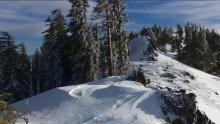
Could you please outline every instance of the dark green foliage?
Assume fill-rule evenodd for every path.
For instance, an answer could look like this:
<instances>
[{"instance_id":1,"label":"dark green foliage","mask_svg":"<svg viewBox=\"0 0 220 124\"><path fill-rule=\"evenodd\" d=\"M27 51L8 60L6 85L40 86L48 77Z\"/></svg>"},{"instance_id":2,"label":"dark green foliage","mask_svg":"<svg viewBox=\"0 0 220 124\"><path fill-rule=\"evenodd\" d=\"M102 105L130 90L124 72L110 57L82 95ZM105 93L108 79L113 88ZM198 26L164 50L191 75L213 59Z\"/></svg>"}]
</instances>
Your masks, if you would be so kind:
<instances>
[{"instance_id":1,"label":"dark green foliage","mask_svg":"<svg viewBox=\"0 0 220 124\"><path fill-rule=\"evenodd\" d=\"M128 39L129 41L137 37L138 37L138 33L131 31L128 35Z\"/></svg>"},{"instance_id":2,"label":"dark green foliage","mask_svg":"<svg viewBox=\"0 0 220 124\"><path fill-rule=\"evenodd\" d=\"M220 71L220 51L220 35L213 30L206 29L203 27L193 24L189 23L185 25L185 30L183 29L181 25L177 24L176 30L175 34L172 28L167 27L163 27L155 25L150 27L145 27L141 30L140 34L144 36L148 37L152 45L155 49L159 49L161 51L166 52L165 45L167 44L171 44L172 46L172 51L177 53L176 58L180 61L186 64L207 72L218 75L220 74L219 69Z\"/></svg>"},{"instance_id":3,"label":"dark green foliage","mask_svg":"<svg viewBox=\"0 0 220 124\"><path fill-rule=\"evenodd\" d=\"M186 45L183 50L180 56L180 60L185 63L189 65L204 71L209 72L215 67L216 63L215 56L214 56L212 51L209 47L208 41L206 39L206 30L203 28L196 26L198 25L187 24L185 28L186 35L185 38L185 43Z\"/></svg>"},{"instance_id":4,"label":"dark green foliage","mask_svg":"<svg viewBox=\"0 0 220 124\"><path fill-rule=\"evenodd\" d=\"M44 82L44 85L40 88L43 88L40 90L45 90L65 85L62 83L67 80L64 79L64 75L66 71L64 67L65 63L68 60L63 60L67 57L63 57L66 55L67 37L66 31L65 28L65 22L64 17L61 12L60 10L56 9L51 12L51 14L46 21L48 28L47 30L43 32L44 34L44 42L41 48L42 56L42 74L43 72L42 82Z\"/></svg>"},{"instance_id":5,"label":"dark green foliage","mask_svg":"<svg viewBox=\"0 0 220 124\"><path fill-rule=\"evenodd\" d=\"M28 97L30 92L30 84L31 86L30 80L30 63L27 55L26 54L25 48L24 45L15 45L13 38L11 37L9 33L5 32L1 32L0 37L0 82L1 82L0 86L1 90L6 91L12 94L12 100L10 101L15 101ZM29 74L26 73L28 73L29 71Z\"/></svg>"},{"instance_id":6,"label":"dark green foliage","mask_svg":"<svg viewBox=\"0 0 220 124\"><path fill-rule=\"evenodd\" d=\"M215 56L216 59L216 63L217 67L213 69L213 74L220 75L220 35L213 30L212 31L206 30L206 35L209 46L212 51L214 56Z\"/></svg>"},{"instance_id":7,"label":"dark green foliage","mask_svg":"<svg viewBox=\"0 0 220 124\"><path fill-rule=\"evenodd\" d=\"M103 72L107 72L109 76L119 74L126 74L128 69L128 47L127 43L128 40L127 35L124 30L124 26L125 24L129 19L127 15L125 13L126 5L124 1L122 0L97 0L97 5L94 10L96 12L96 16L100 19L102 20L101 25L101 27L104 32L104 41L102 49L102 56L106 58L102 58L102 68Z\"/></svg>"},{"instance_id":8,"label":"dark green foliage","mask_svg":"<svg viewBox=\"0 0 220 124\"><path fill-rule=\"evenodd\" d=\"M27 54L26 51L25 45L22 43L20 46L20 54L18 60L19 58L19 63L17 73L17 78L18 82L22 85L23 89L26 89L22 91L26 92L25 93L25 98L30 96L33 95L32 90L31 75L31 63Z\"/></svg>"},{"instance_id":9,"label":"dark green foliage","mask_svg":"<svg viewBox=\"0 0 220 124\"><path fill-rule=\"evenodd\" d=\"M70 40L70 54L69 58L71 70L71 83L74 84L84 83L96 79L97 67L98 69L99 48L98 41L95 40L93 36L92 31L86 21L86 15L88 4L88 0L70 0L68 1L72 4L70 12L68 16L70 19L69 27L68 29L70 33L71 34L69 38Z\"/></svg>"},{"instance_id":10,"label":"dark green foliage","mask_svg":"<svg viewBox=\"0 0 220 124\"><path fill-rule=\"evenodd\" d=\"M166 43L172 43L173 38L172 37L173 33L173 29L171 28L165 27L162 29L162 33L159 35L158 40L158 44L162 46L165 46Z\"/></svg>"},{"instance_id":11,"label":"dark green foliage","mask_svg":"<svg viewBox=\"0 0 220 124\"><path fill-rule=\"evenodd\" d=\"M125 23L129 21L129 17L126 15L125 10L127 7L124 1L125 0L114 0L113 3L113 9L116 20L115 21L115 29L114 34L115 32L115 37L117 53L118 57L117 57L116 74L126 74L128 70L129 59L128 56L128 40L126 32L124 31L124 27Z\"/></svg>"},{"instance_id":12,"label":"dark green foliage","mask_svg":"<svg viewBox=\"0 0 220 124\"><path fill-rule=\"evenodd\" d=\"M141 35L145 36L150 37L150 40L153 47L156 48L156 46L160 50L164 52L166 52L165 47L166 44L173 44L174 39L173 36L173 29L168 27L164 27L164 28L160 26L155 25L151 27L144 27L141 31Z\"/></svg>"},{"instance_id":13,"label":"dark green foliage","mask_svg":"<svg viewBox=\"0 0 220 124\"><path fill-rule=\"evenodd\" d=\"M183 34L184 33L183 29L181 25L177 24L177 27L176 36L173 41L173 45L172 46L174 50L177 49L177 52L179 56L182 52L183 47L182 44L184 39Z\"/></svg>"},{"instance_id":14,"label":"dark green foliage","mask_svg":"<svg viewBox=\"0 0 220 124\"><path fill-rule=\"evenodd\" d=\"M32 59L32 84L33 94L38 94L42 92L43 90L43 85L42 81L43 83L42 76L43 78L41 71L42 73L42 57L38 49L37 48Z\"/></svg>"},{"instance_id":15,"label":"dark green foliage","mask_svg":"<svg viewBox=\"0 0 220 124\"><path fill-rule=\"evenodd\" d=\"M105 0L97 0L97 4L94 10L94 11L96 14L97 19L103 20L101 22L101 28L104 33L104 41L103 46L104 44L103 51L101 51L105 53L104 57L105 57L104 61L102 63L107 65L106 71L107 71L109 76L115 75L115 69L116 65L115 65L117 61L117 51L115 43L116 43L115 38L116 38L114 34L115 28L114 30L116 23L116 17L113 8L113 2L115 1Z\"/></svg>"}]
</instances>

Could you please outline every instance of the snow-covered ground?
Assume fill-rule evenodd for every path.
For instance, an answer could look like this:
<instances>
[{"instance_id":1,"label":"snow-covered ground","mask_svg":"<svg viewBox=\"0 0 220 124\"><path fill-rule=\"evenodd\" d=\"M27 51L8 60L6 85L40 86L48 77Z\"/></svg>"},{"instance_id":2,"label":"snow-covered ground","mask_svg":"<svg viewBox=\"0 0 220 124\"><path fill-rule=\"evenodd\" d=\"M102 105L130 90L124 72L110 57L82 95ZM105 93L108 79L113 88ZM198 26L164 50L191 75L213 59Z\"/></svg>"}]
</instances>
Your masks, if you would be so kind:
<instances>
[{"instance_id":1,"label":"snow-covered ground","mask_svg":"<svg viewBox=\"0 0 220 124\"><path fill-rule=\"evenodd\" d=\"M187 92L196 93L199 109L205 112L210 119L217 124L220 123L220 94L220 78L216 77L185 65L165 55L158 53L158 61L154 62L141 61L143 50L145 50L144 46L148 44L146 39L141 37L132 41L130 48L132 48L131 57L131 62L132 70L141 66L144 71L146 76L152 81L148 88L144 87L136 82L127 80L122 76L110 77L85 84L76 86L60 87L30 98L29 101L29 123L32 124L165 124L165 117L161 111L161 99L159 87L170 87L174 89L186 89ZM25 101L20 101L13 105L21 112L25 110ZM172 74L173 78L168 78L164 75L168 74ZM17 124L24 124L23 120L18 120Z\"/></svg>"}]
</instances>

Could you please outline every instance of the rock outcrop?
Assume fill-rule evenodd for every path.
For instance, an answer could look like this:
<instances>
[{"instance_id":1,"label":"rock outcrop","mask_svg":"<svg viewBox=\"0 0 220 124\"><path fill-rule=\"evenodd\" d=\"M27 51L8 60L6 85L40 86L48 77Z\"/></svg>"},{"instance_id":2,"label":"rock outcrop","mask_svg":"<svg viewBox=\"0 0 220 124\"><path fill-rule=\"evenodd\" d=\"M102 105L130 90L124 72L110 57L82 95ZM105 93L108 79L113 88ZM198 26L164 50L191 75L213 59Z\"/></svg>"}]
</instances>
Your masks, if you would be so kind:
<instances>
[{"instance_id":1,"label":"rock outcrop","mask_svg":"<svg viewBox=\"0 0 220 124\"><path fill-rule=\"evenodd\" d=\"M177 91L171 90L167 90L162 96L162 103L161 107L162 111L166 117L168 122L169 122L172 124L214 124L207 116L206 114L200 111L197 107L196 103L197 103L196 99L196 95L193 93L188 93L188 95L184 89ZM176 115L176 119L172 120L171 118L171 115Z\"/></svg>"}]
</instances>

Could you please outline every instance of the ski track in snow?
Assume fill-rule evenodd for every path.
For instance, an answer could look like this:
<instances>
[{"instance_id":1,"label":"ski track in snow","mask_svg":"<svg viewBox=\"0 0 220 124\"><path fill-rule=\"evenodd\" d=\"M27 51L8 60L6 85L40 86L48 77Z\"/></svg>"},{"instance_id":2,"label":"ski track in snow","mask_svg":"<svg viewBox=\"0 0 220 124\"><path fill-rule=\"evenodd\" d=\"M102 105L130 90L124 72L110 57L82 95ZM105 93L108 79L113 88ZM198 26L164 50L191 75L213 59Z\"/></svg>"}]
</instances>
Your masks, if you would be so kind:
<instances>
[{"instance_id":1,"label":"ski track in snow","mask_svg":"<svg viewBox=\"0 0 220 124\"><path fill-rule=\"evenodd\" d=\"M200 110L204 111L211 120L217 124L220 123L220 94L220 82L220 78L214 76L203 72L185 65L165 55L158 53L157 62L151 62L143 61L144 57L140 55L146 47L143 47L148 44L146 38L138 38L133 40L130 46L132 48L131 63L131 74L133 69L138 68L141 64L141 67L144 71L146 76L152 81L148 88L146 88L136 82L124 80L124 76L115 76L76 86L61 87L46 92L30 98L29 101L30 104L29 124L165 124L165 116L162 114L160 106L161 104L160 91L157 87L159 86L164 87L169 87L177 90L181 89L185 89L189 92L195 93L197 96L198 105ZM13 104L20 112L25 110L24 100ZM161 76L166 73L170 73L174 74L175 78L171 79ZM195 77L195 79L191 79L191 77L182 73L187 72ZM17 124L24 124L23 120L18 120ZM189 83L184 83L185 79L189 81Z\"/></svg>"}]
</instances>

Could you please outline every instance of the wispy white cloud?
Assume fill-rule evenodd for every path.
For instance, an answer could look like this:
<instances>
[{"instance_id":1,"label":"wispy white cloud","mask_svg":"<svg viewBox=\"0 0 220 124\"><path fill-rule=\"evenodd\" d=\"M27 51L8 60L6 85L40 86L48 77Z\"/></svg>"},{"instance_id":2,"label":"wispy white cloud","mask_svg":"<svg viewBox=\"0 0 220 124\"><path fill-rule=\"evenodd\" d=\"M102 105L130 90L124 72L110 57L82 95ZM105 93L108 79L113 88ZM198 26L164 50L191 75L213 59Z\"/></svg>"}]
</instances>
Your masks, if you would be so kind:
<instances>
[{"instance_id":1,"label":"wispy white cloud","mask_svg":"<svg viewBox=\"0 0 220 124\"><path fill-rule=\"evenodd\" d=\"M0 1L0 7L1 5L0 14L0 19L1 17L0 24L0 30L4 30L16 35L16 36L23 37L36 37L34 38L41 36L41 33L44 26L44 21L48 15L49 15L51 10L58 8L64 11L64 13L67 12L70 7L68 1L24 1L12 2Z\"/></svg>"},{"instance_id":2,"label":"wispy white cloud","mask_svg":"<svg viewBox=\"0 0 220 124\"><path fill-rule=\"evenodd\" d=\"M12 1L0 1L0 30L2 30L10 32L15 38L25 42L29 42L26 44L29 45L38 44L38 46L35 47L31 46L27 46L30 48L34 48L39 47L39 45L39 43L29 43L32 42L40 42L42 41L37 41L42 39L42 32L46 29L45 24L44 22L48 16L49 16L51 11L54 9L60 9L62 10L64 15L67 15L71 6L71 4L67 1L69 0L63 0L61 1L16 1L18 2ZM96 4L97 3L93 1L89 1L90 6L91 6L88 10L88 15L91 15L92 11L92 6L93 8ZM28 51L32 54L33 50Z\"/></svg>"},{"instance_id":3,"label":"wispy white cloud","mask_svg":"<svg viewBox=\"0 0 220 124\"><path fill-rule=\"evenodd\" d=\"M155 14L155 16L160 17L165 17L173 19L177 22L192 22L202 24L212 28L219 28L216 30L220 30L219 25L217 22L210 21L211 19L218 20L220 21L220 1L170 1L166 2L162 3L164 4L154 5L153 9L152 7L144 8L144 7L137 9L138 8L133 9L129 9L129 7L127 11L129 13L144 14L146 15L151 14L151 15Z\"/></svg>"}]
</instances>

